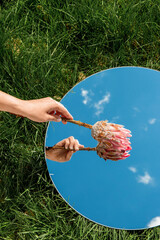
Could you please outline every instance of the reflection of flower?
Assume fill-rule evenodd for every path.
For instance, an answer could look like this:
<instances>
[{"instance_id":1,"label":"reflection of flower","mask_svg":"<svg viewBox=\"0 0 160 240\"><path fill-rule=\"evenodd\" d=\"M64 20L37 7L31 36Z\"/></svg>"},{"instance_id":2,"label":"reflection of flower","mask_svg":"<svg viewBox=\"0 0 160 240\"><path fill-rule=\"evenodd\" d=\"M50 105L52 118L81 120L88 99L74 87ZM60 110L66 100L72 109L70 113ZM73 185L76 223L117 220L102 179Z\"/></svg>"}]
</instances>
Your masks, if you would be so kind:
<instances>
[{"instance_id":1,"label":"reflection of flower","mask_svg":"<svg viewBox=\"0 0 160 240\"><path fill-rule=\"evenodd\" d=\"M98 155L106 160L109 159L116 161L117 160L124 159L130 156L131 155L127 152L132 149L130 145L130 142L128 138L132 136L130 131L126 129L121 125L110 123L109 124L107 120L103 121L100 121L96 122L93 126L76 120L70 120L62 117L62 121L63 120L91 129L91 133L92 137L98 141L99 141L99 143L96 148L92 148L82 149L80 150L96 150Z\"/></svg>"},{"instance_id":2,"label":"reflection of flower","mask_svg":"<svg viewBox=\"0 0 160 240\"><path fill-rule=\"evenodd\" d=\"M105 121L100 121L95 123L92 128L92 137L98 141L100 142L97 146L97 154L101 157L105 159L118 160L127 158L127 157L131 155L127 152L132 149L130 145L130 141L129 141L128 137L131 137L130 131L126 129L121 125L110 123L109 124L107 120Z\"/></svg>"}]
</instances>

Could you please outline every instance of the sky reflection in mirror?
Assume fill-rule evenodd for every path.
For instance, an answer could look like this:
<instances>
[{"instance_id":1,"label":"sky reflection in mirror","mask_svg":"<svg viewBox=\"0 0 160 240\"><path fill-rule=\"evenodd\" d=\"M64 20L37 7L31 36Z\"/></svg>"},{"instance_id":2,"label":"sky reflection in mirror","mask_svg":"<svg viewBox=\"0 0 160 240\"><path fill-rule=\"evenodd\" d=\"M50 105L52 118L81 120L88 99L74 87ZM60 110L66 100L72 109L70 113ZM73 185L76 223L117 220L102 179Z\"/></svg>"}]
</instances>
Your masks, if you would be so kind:
<instances>
[{"instance_id":1,"label":"sky reflection in mirror","mask_svg":"<svg viewBox=\"0 0 160 240\"><path fill-rule=\"evenodd\" d=\"M69 91L61 101L75 119L92 125L98 121L103 120L124 125L124 127L130 130L132 134L131 141L132 150L130 152L131 156L124 160L114 161L108 160L106 161L98 156L96 152L91 152L81 151L74 153L70 161L64 163L60 163L46 159L48 170L52 180L59 193L72 208L85 217L97 223L110 227L121 229L142 229L160 225L160 137L160 72L146 68L134 67L123 67L110 69L94 74L78 84ZM91 130L71 123L64 124L60 123L50 122L47 129L45 146L52 146L63 139L73 135L82 144L86 147L96 147L98 142L91 137Z\"/></svg>"}]
</instances>

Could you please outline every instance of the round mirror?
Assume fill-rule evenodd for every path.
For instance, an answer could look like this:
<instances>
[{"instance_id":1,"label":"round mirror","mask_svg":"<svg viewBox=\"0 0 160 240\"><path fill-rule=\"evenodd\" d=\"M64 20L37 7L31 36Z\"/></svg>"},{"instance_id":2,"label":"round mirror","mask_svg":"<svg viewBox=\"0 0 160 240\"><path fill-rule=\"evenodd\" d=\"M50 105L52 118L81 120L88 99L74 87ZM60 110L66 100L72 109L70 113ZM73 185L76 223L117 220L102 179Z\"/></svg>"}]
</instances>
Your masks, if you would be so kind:
<instances>
[{"instance_id":1,"label":"round mirror","mask_svg":"<svg viewBox=\"0 0 160 240\"><path fill-rule=\"evenodd\" d=\"M130 140L132 149L128 158L119 161L105 160L97 155L96 151L78 151L73 154L71 160L63 163L46 158L47 165L50 176L56 188L64 200L74 209L83 216L99 224L110 227L120 229L142 229L160 225L160 124L160 72L146 68L136 67L121 67L102 71L87 78L72 88L64 97L61 102L73 116L75 120L79 120L92 125L98 121L103 120L122 125L131 131L132 136ZM72 136L86 147L97 147L97 142L91 135L91 130L68 122L65 126L63 123L50 122L47 130L45 142L45 147L50 147L64 139Z\"/></svg>"}]
</instances>

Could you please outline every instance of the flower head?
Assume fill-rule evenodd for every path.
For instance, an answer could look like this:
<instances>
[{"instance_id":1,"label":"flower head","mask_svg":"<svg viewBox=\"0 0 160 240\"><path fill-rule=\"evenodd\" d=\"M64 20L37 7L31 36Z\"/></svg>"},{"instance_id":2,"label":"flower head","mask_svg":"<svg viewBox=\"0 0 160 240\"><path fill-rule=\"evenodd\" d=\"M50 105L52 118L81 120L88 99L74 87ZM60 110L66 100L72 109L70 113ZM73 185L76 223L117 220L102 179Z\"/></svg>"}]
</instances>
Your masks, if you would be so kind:
<instances>
[{"instance_id":1,"label":"flower head","mask_svg":"<svg viewBox=\"0 0 160 240\"><path fill-rule=\"evenodd\" d=\"M127 152L132 149L130 145L130 142L128 138L132 136L130 131L126 129L121 125L110 123L109 124L107 120L105 121L100 121L94 124L91 131L92 137L98 141L100 142L97 146L97 153L98 155L106 160L109 159L116 161L117 160L124 159L130 156L131 155Z\"/></svg>"}]
</instances>

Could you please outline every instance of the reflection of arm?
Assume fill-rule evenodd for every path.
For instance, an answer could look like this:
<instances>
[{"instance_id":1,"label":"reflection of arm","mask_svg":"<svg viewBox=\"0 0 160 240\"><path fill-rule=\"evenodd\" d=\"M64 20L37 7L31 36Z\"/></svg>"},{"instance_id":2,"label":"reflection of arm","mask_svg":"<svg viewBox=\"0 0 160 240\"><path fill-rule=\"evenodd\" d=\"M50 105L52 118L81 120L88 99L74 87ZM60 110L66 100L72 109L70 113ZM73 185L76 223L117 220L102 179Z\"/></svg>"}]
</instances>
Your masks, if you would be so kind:
<instances>
[{"instance_id":1,"label":"reflection of arm","mask_svg":"<svg viewBox=\"0 0 160 240\"><path fill-rule=\"evenodd\" d=\"M74 137L72 136L68 138L61 141L54 146L57 146L64 147L63 149L59 149L47 148L47 146L45 151L46 155L46 158L54 161L61 162L65 162L70 160L72 156L73 153L79 150L79 147L84 147L83 145L79 144L78 140L74 139ZM71 149L75 150L73 151L69 150Z\"/></svg>"}]
</instances>

